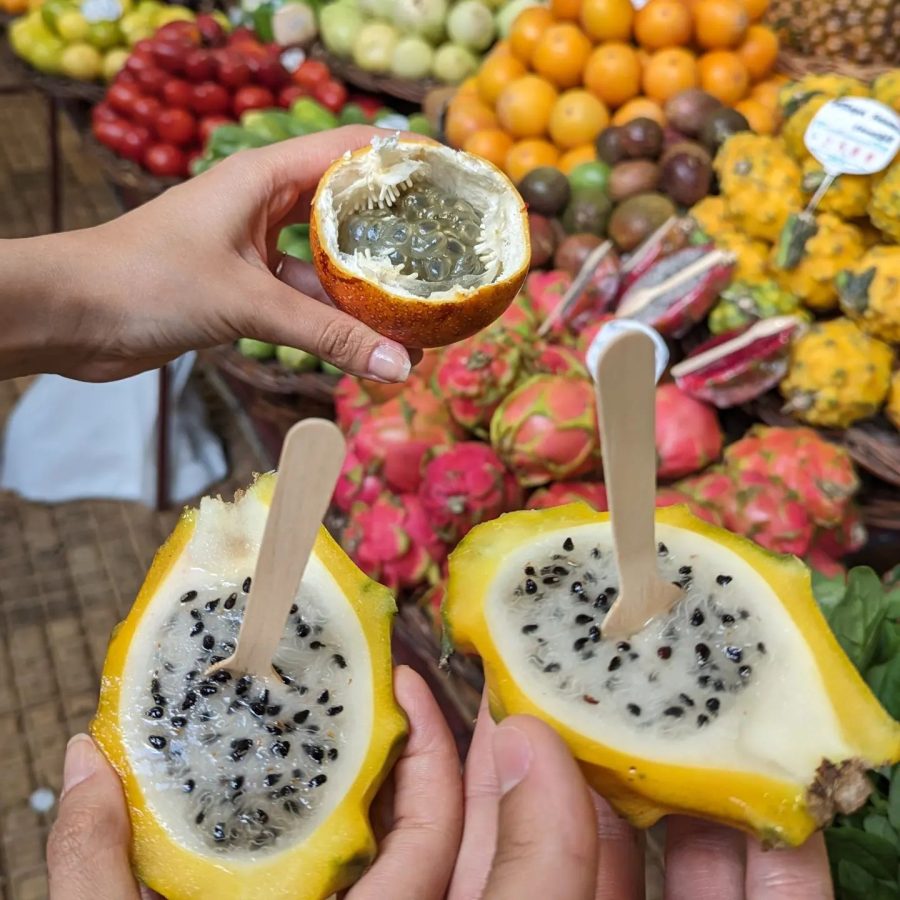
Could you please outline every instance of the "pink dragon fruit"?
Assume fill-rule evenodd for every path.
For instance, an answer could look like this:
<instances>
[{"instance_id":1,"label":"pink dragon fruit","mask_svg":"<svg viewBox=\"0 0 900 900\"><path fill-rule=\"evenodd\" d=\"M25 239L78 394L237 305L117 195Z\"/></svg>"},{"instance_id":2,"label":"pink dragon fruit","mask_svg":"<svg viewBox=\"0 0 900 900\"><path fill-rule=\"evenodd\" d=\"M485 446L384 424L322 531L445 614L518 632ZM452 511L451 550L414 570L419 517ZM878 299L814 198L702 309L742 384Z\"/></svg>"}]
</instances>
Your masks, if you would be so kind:
<instances>
[{"instance_id":1,"label":"pink dragon fruit","mask_svg":"<svg viewBox=\"0 0 900 900\"><path fill-rule=\"evenodd\" d=\"M723 509L734 504L736 487L731 477L720 467L713 467L705 472L685 479L674 485L674 489L689 499L689 506L694 515L719 526L724 526Z\"/></svg>"},{"instance_id":2,"label":"pink dragon fruit","mask_svg":"<svg viewBox=\"0 0 900 900\"><path fill-rule=\"evenodd\" d=\"M585 378L556 375L537 375L530 378L503 400L492 417L490 432L492 446L524 487L536 487L552 481L569 479L597 471L600 465L600 444L592 383Z\"/></svg>"},{"instance_id":3,"label":"pink dragon fruit","mask_svg":"<svg viewBox=\"0 0 900 900\"><path fill-rule=\"evenodd\" d=\"M844 513L844 518L840 524L830 527L819 527L814 535L812 550L820 554L836 559L842 558L861 549L866 543L868 535L859 510L855 505L849 504Z\"/></svg>"},{"instance_id":4,"label":"pink dragon fruit","mask_svg":"<svg viewBox=\"0 0 900 900\"><path fill-rule=\"evenodd\" d=\"M406 382L386 384L365 379L360 380L361 387L374 403L380 404L401 395L422 385L427 385L433 375L441 356L441 351L433 349L424 350L422 360L415 366Z\"/></svg>"},{"instance_id":5,"label":"pink dragon fruit","mask_svg":"<svg viewBox=\"0 0 900 900\"><path fill-rule=\"evenodd\" d=\"M606 490L602 483L592 482L574 482L557 482L536 490L531 494L526 505L526 509L544 509L564 505L568 503L580 501L587 503L596 510L602 512L608 510L608 500Z\"/></svg>"},{"instance_id":6,"label":"pink dragon fruit","mask_svg":"<svg viewBox=\"0 0 900 900\"><path fill-rule=\"evenodd\" d=\"M395 591L436 583L440 577L440 567L447 554L447 549L434 532L419 498L409 494L397 496L384 494L369 505L358 504L351 509L349 522L342 535L342 544L353 560L366 574Z\"/></svg>"},{"instance_id":7,"label":"pink dragon fruit","mask_svg":"<svg viewBox=\"0 0 900 900\"><path fill-rule=\"evenodd\" d=\"M526 293L522 291L516 297L511 304L495 323L495 327L499 327L504 332L516 334L529 339L537 329L538 321L536 313Z\"/></svg>"},{"instance_id":8,"label":"pink dragon fruit","mask_svg":"<svg viewBox=\"0 0 900 900\"><path fill-rule=\"evenodd\" d=\"M420 486L423 457L431 450L450 446L463 436L461 429L449 416L445 406L435 394L423 386L415 386L402 396L388 401L375 409L372 415L361 423L355 435L354 450L358 458L368 471L379 474L387 486L399 492L415 493Z\"/></svg>"},{"instance_id":9,"label":"pink dragon fruit","mask_svg":"<svg viewBox=\"0 0 900 900\"><path fill-rule=\"evenodd\" d=\"M367 470L356 454L354 447L355 440L351 437L339 478L335 487L333 501L336 507L344 512L349 512L355 503L371 504L384 490L384 485L374 473Z\"/></svg>"},{"instance_id":10,"label":"pink dragon fruit","mask_svg":"<svg viewBox=\"0 0 900 900\"><path fill-rule=\"evenodd\" d=\"M859 489L860 483L852 461L846 450L824 439L814 429L803 427L786 428L754 426L744 438L729 446L725 452L725 464L742 476L751 473L781 480L789 489L799 496L813 521L824 527L838 526L845 522L851 499Z\"/></svg>"},{"instance_id":11,"label":"pink dragon fruit","mask_svg":"<svg viewBox=\"0 0 900 900\"><path fill-rule=\"evenodd\" d=\"M361 384L362 380L350 375L343 375L338 382L334 394L334 399L337 424L344 434L349 434L356 428L369 416L372 406L372 401L363 389Z\"/></svg>"},{"instance_id":12,"label":"pink dragon fruit","mask_svg":"<svg viewBox=\"0 0 900 900\"><path fill-rule=\"evenodd\" d=\"M543 322L555 311L561 300L571 285L573 278L568 272L560 270L532 271L527 277L525 285L525 292L539 323Z\"/></svg>"},{"instance_id":13,"label":"pink dragon fruit","mask_svg":"<svg viewBox=\"0 0 900 900\"><path fill-rule=\"evenodd\" d=\"M810 568L822 575L829 578L846 578L846 568L839 562L833 558L813 548L806 556L805 561Z\"/></svg>"},{"instance_id":14,"label":"pink dragon fruit","mask_svg":"<svg viewBox=\"0 0 900 900\"><path fill-rule=\"evenodd\" d=\"M661 384L656 391L656 447L658 463L658 477L663 480L676 479L700 471L720 456L723 445L723 435L714 409L688 396L674 384Z\"/></svg>"},{"instance_id":15,"label":"pink dragon fruit","mask_svg":"<svg viewBox=\"0 0 900 900\"><path fill-rule=\"evenodd\" d=\"M678 505L686 505L695 516L714 525L722 526L722 518L718 511L712 506L698 502L692 497L674 487L665 487L657 490L655 504L657 508L661 508Z\"/></svg>"},{"instance_id":16,"label":"pink dragon fruit","mask_svg":"<svg viewBox=\"0 0 900 900\"><path fill-rule=\"evenodd\" d=\"M522 499L521 490L516 481L490 446L477 442L463 442L435 456L425 467L419 493L422 504L440 538L454 545L476 524L495 518L504 512L519 508Z\"/></svg>"},{"instance_id":17,"label":"pink dragon fruit","mask_svg":"<svg viewBox=\"0 0 900 900\"><path fill-rule=\"evenodd\" d=\"M578 332L575 338L575 348L579 354L580 359L586 363L587 352L596 336L607 323L614 320L614 316L608 315L603 315L596 318Z\"/></svg>"},{"instance_id":18,"label":"pink dragon fruit","mask_svg":"<svg viewBox=\"0 0 900 900\"><path fill-rule=\"evenodd\" d=\"M486 436L492 415L503 399L512 389L522 373L523 355L517 343L493 329L481 333L446 350L435 374L437 388L455 421L465 428L480 436Z\"/></svg>"},{"instance_id":19,"label":"pink dragon fruit","mask_svg":"<svg viewBox=\"0 0 900 900\"><path fill-rule=\"evenodd\" d=\"M576 350L566 346L538 341L533 346L526 362L526 368L530 374L576 375L582 377L588 377L588 373L582 357Z\"/></svg>"}]
</instances>

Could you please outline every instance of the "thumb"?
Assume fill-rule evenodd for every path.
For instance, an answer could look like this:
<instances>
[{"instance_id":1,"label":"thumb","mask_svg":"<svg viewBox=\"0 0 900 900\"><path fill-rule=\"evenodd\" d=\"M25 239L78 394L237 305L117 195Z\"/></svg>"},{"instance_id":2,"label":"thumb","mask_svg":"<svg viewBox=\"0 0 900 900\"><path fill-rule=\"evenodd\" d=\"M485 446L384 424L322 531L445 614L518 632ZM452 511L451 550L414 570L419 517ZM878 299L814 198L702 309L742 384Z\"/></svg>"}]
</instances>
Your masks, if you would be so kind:
<instances>
[{"instance_id":1,"label":"thumb","mask_svg":"<svg viewBox=\"0 0 900 900\"><path fill-rule=\"evenodd\" d=\"M597 866L597 833L594 807L586 784L573 758L561 738L545 724L531 717L517 716L502 721L493 738L493 754L502 797L500 804L497 846L484 897L488 900L502 900L525 897L552 897L556 900L592 900L595 893Z\"/></svg>"},{"instance_id":2,"label":"thumb","mask_svg":"<svg viewBox=\"0 0 900 900\"><path fill-rule=\"evenodd\" d=\"M139 900L139 891L129 864L130 825L121 785L117 775L89 737L83 734L72 737L67 748L64 769L64 786L57 818L49 837L47 854L51 900Z\"/></svg>"}]
</instances>

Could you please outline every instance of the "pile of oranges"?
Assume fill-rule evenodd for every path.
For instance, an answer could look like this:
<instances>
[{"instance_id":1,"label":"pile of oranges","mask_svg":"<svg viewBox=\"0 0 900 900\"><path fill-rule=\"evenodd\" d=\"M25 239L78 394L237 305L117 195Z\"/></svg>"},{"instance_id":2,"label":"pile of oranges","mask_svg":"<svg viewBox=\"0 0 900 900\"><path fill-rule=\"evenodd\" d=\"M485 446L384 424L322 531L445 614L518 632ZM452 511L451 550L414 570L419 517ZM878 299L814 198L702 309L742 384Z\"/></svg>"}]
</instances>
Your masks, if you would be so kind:
<instances>
[{"instance_id":1,"label":"pile of oranges","mask_svg":"<svg viewBox=\"0 0 900 900\"><path fill-rule=\"evenodd\" d=\"M517 181L534 167L555 165L567 173L580 163L595 159L595 137L610 124L619 125L637 117L649 117L665 125L664 105L669 98L687 88L699 87L742 112L757 133L770 134L777 128L777 92L784 78L772 75L779 49L776 33L759 23L770 0L650 0L637 11L631 0L552 0L549 6L528 7L516 18L507 40L498 43L484 60L477 75L463 83L448 108L444 131L450 143L493 161Z\"/></svg>"}]
</instances>

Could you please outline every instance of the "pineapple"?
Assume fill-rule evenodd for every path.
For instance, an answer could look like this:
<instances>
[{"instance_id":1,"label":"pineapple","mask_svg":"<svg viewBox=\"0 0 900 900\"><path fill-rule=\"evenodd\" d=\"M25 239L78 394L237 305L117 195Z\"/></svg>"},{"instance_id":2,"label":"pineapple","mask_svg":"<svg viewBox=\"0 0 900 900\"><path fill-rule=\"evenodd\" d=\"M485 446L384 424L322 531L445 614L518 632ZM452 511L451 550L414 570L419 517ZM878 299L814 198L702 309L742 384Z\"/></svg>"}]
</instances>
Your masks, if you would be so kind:
<instances>
[{"instance_id":1,"label":"pineapple","mask_svg":"<svg viewBox=\"0 0 900 900\"><path fill-rule=\"evenodd\" d=\"M896 27L896 0L771 0L765 19L777 29L784 46L805 56L839 59L858 64L893 64L900 56L900 35Z\"/></svg>"},{"instance_id":2,"label":"pineapple","mask_svg":"<svg viewBox=\"0 0 900 900\"><path fill-rule=\"evenodd\" d=\"M880 246L870 249L857 265L839 273L836 283L838 288L841 309L848 317L856 321L866 333L889 343L900 344L900 246Z\"/></svg>"},{"instance_id":3,"label":"pineapple","mask_svg":"<svg viewBox=\"0 0 900 900\"><path fill-rule=\"evenodd\" d=\"M801 209L803 205L800 169L787 153L781 139L739 132L727 140L718 153L714 163L728 215L734 222L736 230L750 237L772 242L777 239L790 214Z\"/></svg>"},{"instance_id":4,"label":"pineapple","mask_svg":"<svg viewBox=\"0 0 900 900\"><path fill-rule=\"evenodd\" d=\"M884 73L876 78L872 86L872 91L873 97L896 111L900 114L900 69L894 69Z\"/></svg>"},{"instance_id":5,"label":"pineapple","mask_svg":"<svg viewBox=\"0 0 900 900\"><path fill-rule=\"evenodd\" d=\"M833 213L843 219L851 219L865 217L871 191L871 180L870 176L844 174L839 176L828 188L818 204L818 211ZM815 193L825 176L822 166L810 156L803 164L802 190L810 197Z\"/></svg>"},{"instance_id":6,"label":"pineapple","mask_svg":"<svg viewBox=\"0 0 900 900\"><path fill-rule=\"evenodd\" d=\"M855 265L865 252L862 234L856 226L842 221L830 213L823 213L815 216L815 222L810 230L804 221L795 230L787 229L780 242L772 251L770 265L774 278L782 288L799 296L807 307L818 312L833 310L839 304L835 278L839 271Z\"/></svg>"},{"instance_id":7,"label":"pineapple","mask_svg":"<svg viewBox=\"0 0 900 900\"><path fill-rule=\"evenodd\" d=\"M875 415L885 402L890 386L893 356L889 345L867 335L852 320L841 318L813 325L793 343L788 374L779 387L787 402L785 410L807 424L829 428L847 428L855 422Z\"/></svg>"},{"instance_id":8,"label":"pineapple","mask_svg":"<svg viewBox=\"0 0 900 900\"><path fill-rule=\"evenodd\" d=\"M900 243L900 159L875 180L870 201L868 207L869 216L873 225L882 231L893 242Z\"/></svg>"}]
</instances>

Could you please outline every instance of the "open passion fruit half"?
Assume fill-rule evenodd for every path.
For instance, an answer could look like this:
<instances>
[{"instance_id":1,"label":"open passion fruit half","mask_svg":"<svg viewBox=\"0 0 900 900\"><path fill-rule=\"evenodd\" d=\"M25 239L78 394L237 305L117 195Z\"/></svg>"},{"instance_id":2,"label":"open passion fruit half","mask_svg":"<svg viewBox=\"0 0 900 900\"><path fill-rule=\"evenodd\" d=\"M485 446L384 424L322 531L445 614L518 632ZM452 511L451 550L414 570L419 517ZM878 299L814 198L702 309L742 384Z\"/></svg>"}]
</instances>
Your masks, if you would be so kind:
<instances>
[{"instance_id":1,"label":"open passion fruit half","mask_svg":"<svg viewBox=\"0 0 900 900\"><path fill-rule=\"evenodd\" d=\"M310 234L314 263L322 285L336 306L388 337L409 346L422 348L443 346L469 337L499 317L511 302L524 281L531 260L526 206L512 184L498 168L475 156L434 143L390 137L375 137L369 146L343 156L323 176L312 205Z\"/></svg>"}]
</instances>

